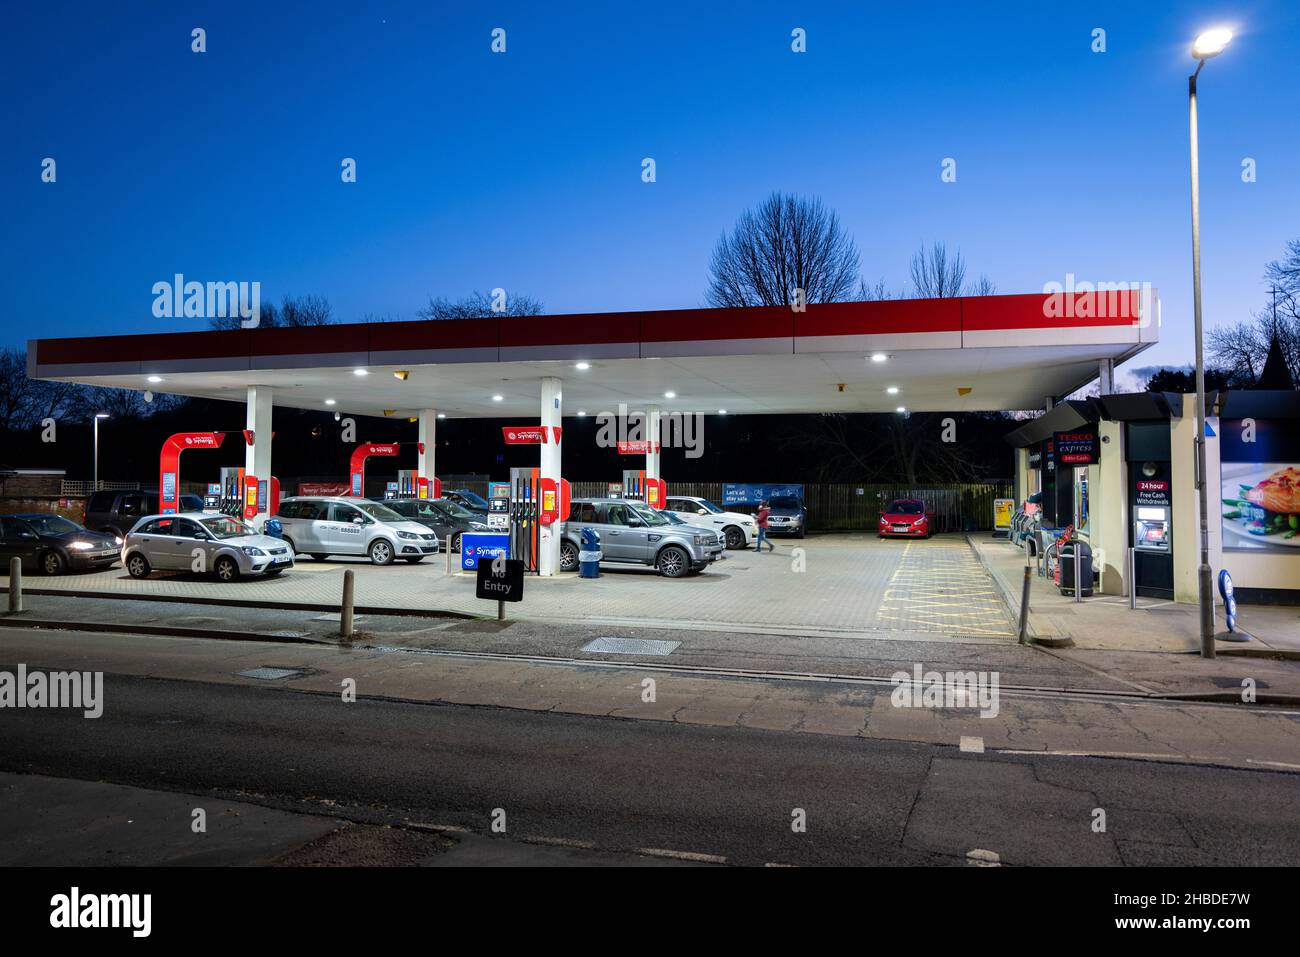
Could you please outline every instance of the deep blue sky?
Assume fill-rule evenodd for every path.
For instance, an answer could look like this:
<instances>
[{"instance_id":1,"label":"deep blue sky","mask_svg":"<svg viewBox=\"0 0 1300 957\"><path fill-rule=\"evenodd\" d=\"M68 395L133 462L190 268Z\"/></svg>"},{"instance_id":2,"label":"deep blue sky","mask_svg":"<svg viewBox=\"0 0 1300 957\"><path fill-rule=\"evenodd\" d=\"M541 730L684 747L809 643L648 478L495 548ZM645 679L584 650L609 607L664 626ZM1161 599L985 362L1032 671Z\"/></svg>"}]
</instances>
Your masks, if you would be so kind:
<instances>
[{"instance_id":1,"label":"deep blue sky","mask_svg":"<svg viewBox=\"0 0 1300 957\"><path fill-rule=\"evenodd\" d=\"M946 239L1004 292L1034 292L1053 279L1149 280L1160 288L1166 321L1162 344L1133 365L1191 360L1186 91L1191 36L1218 22L1234 25L1238 38L1201 76L1203 247L1207 324L1236 321L1265 302L1260 272L1300 230L1300 126L1297 122L1300 9L1293 1L1210 3L1027 4L861 3L376 3L321 4L10 3L0 44L0 100L3 110L0 344L17 344L28 337L196 328L202 321L153 319L151 285L179 271L196 280L261 280L264 300L311 292L328 297L339 318L411 317L430 295L457 296L498 286L539 297L551 313L702 305L709 253L720 231L774 188L822 196L858 241L865 276L903 289L909 256L922 241ZM190 29L207 28L208 53L190 53ZM358 183L340 183L340 159L357 158ZM490 30L507 29L508 53L490 53ZM58 183L40 183L40 160L57 159ZM791 28L807 29L808 53L790 52ZM1240 161L1257 159L1258 183L1241 183ZM939 181L942 158L957 159L957 183ZM640 161L655 157L659 181L642 183ZM1107 53L1090 51L1092 28L1107 30Z\"/></svg>"}]
</instances>

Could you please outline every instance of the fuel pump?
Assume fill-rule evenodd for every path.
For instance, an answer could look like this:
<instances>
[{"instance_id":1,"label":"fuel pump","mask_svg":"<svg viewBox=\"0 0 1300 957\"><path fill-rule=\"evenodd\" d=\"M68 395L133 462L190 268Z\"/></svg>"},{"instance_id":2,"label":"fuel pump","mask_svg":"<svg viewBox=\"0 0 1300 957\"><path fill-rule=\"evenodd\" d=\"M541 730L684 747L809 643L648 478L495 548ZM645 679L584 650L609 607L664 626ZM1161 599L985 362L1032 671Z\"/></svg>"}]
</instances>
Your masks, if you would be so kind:
<instances>
[{"instance_id":1,"label":"fuel pump","mask_svg":"<svg viewBox=\"0 0 1300 957\"><path fill-rule=\"evenodd\" d=\"M651 507L657 509L664 509L666 501L666 483L663 479L648 478L643 470L634 470L626 469L623 471L622 494L625 498L641 500Z\"/></svg>"},{"instance_id":2,"label":"fuel pump","mask_svg":"<svg viewBox=\"0 0 1300 957\"><path fill-rule=\"evenodd\" d=\"M219 511L234 518L243 512L242 502L245 472L243 467L222 467L220 480L221 490L218 507Z\"/></svg>"},{"instance_id":3,"label":"fuel pump","mask_svg":"<svg viewBox=\"0 0 1300 957\"><path fill-rule=\"evenodd\" d=\"M511 468L509 520L510 524L510 558L523 561L525 572L536 572L538 568L538 523L541 492L540 468Z\"/></svg>"}]
</instances>

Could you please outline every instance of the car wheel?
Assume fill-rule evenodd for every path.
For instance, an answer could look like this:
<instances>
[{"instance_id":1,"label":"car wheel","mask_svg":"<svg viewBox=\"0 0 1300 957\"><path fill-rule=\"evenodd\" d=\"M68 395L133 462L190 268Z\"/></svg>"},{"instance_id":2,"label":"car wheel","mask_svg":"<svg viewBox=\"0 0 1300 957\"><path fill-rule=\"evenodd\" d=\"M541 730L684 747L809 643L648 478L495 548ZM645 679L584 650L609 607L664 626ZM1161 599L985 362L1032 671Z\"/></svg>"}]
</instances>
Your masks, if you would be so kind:
<instances>
[{"instance_id":1,"label":"car wheel","mask_svg":"<svg viewBox=\"0 0 1300 957\"><path fill-rule=\"evenodd\" d=\"M684 550L677 546L668 546L660 552L656 563L658 571L667 578L678 578L683 576L689 571L690 563L689 557Z\"/></svg>"},{"instance_id":2,"label":"car wheel","mask_svg":"<svg viewBox=\"0 0 1300 957\"><path fill-rule=\"evenodd\" d=\"M450 548L453 552L459 553L461 549L461 533L457 532L451 537Z\"/></svg>"},{"instance_id":3,"label":"car wheel","mask_svg":"<svg viewBox=\"0 0 1300 957\"><path fill-rule=\"evenodd\" d=\"M323 553L313 553L309 556L315 561L323 561L327 559L328 555Z\"/></svg>"},{"instance_id":4,"label":"car wheel","mask_svg":"<svg viewBox=\"0 0 1300 957\"><path fill-rule=\"evenodd\" d=\"M796 535L797 538L802 539L805 537L805 530L801 525Z\"/></svg>"},{"instance_id":5,"label":"car wheel","mask_svg":"<svg viewBox=\"0 0 1300 957\"><path fill-rule=\"evenodd\" d=\"M137 552L129 556L126 562L126 568L131 577L138 579L143 579L148 577L151 572L151 566L147 559L141 554Z\"/></svg>"},{"instance_id":6,"label":"car wheel","mask_svg":"<svg viewBox=\"0 0 1300 957\"><path fill-rule=\"evenodd\" d=\"M394 551L392 546L386 539L377 539L371 545L369 549L369 557L373 564L382 566L391 564L394 559Z\"/></svg>"},{"instance_id":7,"label":"car wheel","mask_svg":"<svg viewBox=\"0 0 1300 957\"><path fill-rule=\"evenodd\" d=\"M286 544L292 554L298 554L298 550L296 545L290 537L286 536L282 536L283 540Z\"/></svg>"},{"instance_id":8,"label":"car wheel","mask_svg":"<svg viewBox=\"0 0 1300 957\"><path fill-rule=\"evenodd\" d=\"M61 574L65 571L66 563L61 554L52 550L45 553L41 560L41 565L43 572L47 575L56 575Z\"/></svg>"},{"instance_id":9,"label":"car wheel","mask_svg":"<svg viewBox=\"0 0 1300 957\"><path fill-rule=\"evenodd\" d=\"M729 526L724 530L725 538L726 548L731 549L739 549L747 547L744 533L739 527L733 526Z\"/></svg>"},{"instance_id":10,"label":"car wheel","mask_svg":"<svg viewBox=\"0 0 1300 957\"><path fill-rule=\"evenodd\" d=\"M216 561L214 565L214 573L218 580L225 582L230 582L238 579L240 573L238 563L231 556L221 556Z\"/></svg>"},{"instance_id":11,"label":"car wheel","mask_svg":"<svg viewBox=\"0 0 1300 957\"><path fill-rule=\"evenodd\" d=\"M578 569L579 565L579 548L571 541L563 540L560 545L560 570L564 572L570 572Z\"/></svg>"}]
</instances>

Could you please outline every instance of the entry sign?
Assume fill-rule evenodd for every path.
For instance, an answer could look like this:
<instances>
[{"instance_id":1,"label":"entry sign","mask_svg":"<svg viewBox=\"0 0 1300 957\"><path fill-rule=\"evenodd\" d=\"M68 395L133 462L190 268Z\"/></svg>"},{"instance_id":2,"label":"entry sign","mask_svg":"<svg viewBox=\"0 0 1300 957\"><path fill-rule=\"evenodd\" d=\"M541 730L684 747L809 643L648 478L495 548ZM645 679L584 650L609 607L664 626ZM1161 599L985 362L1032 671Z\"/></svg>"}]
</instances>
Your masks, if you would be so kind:
<instances>
[{"instance_id":1,"label":"entry sign","mask_svg":"<svg viewBox=\"0 0 1300 957\"><path fill-rule=\"evenodd\" d=\"M522 601L523 595L524 561L515 559L507 559L502 554L490 561L485 560L478 563L476 589L476 598L514 602Z\"/></svg>"},{"instance_id":2,"label":"entry sign","mask_svg":"<svg viewBox=\"0 0 1300 957\"><path fill-rule=\"evenodd\" d=\"M1053 439L1055 458L1059 464L1072 467L1092 465L1099 461L1100 453L1100 446L1096 429L1086 427L1072 431L1054 433Z\"/></svg>"}]
</instances>

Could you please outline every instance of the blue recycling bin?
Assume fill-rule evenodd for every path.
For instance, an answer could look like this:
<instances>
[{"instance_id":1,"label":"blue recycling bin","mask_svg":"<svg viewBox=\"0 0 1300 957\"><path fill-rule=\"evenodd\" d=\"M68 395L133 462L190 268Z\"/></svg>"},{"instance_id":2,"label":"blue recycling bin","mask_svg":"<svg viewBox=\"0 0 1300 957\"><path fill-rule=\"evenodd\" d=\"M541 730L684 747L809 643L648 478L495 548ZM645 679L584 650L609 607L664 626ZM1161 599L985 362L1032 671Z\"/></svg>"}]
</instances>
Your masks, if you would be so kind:
<instances>
[{"instance_id":1,"label":"blue recycling bin","mask_svg":"<svg viewBox=\"0 0 1300 957\"><path fill-rule=\"evenodd\" d=\"M601 556L600 546L602 541L599 534L594 528L584 527L580 533L580 542L579 561L581 578L598 578L600 574L599 563Z\"/></svg>"}]
</instances>

